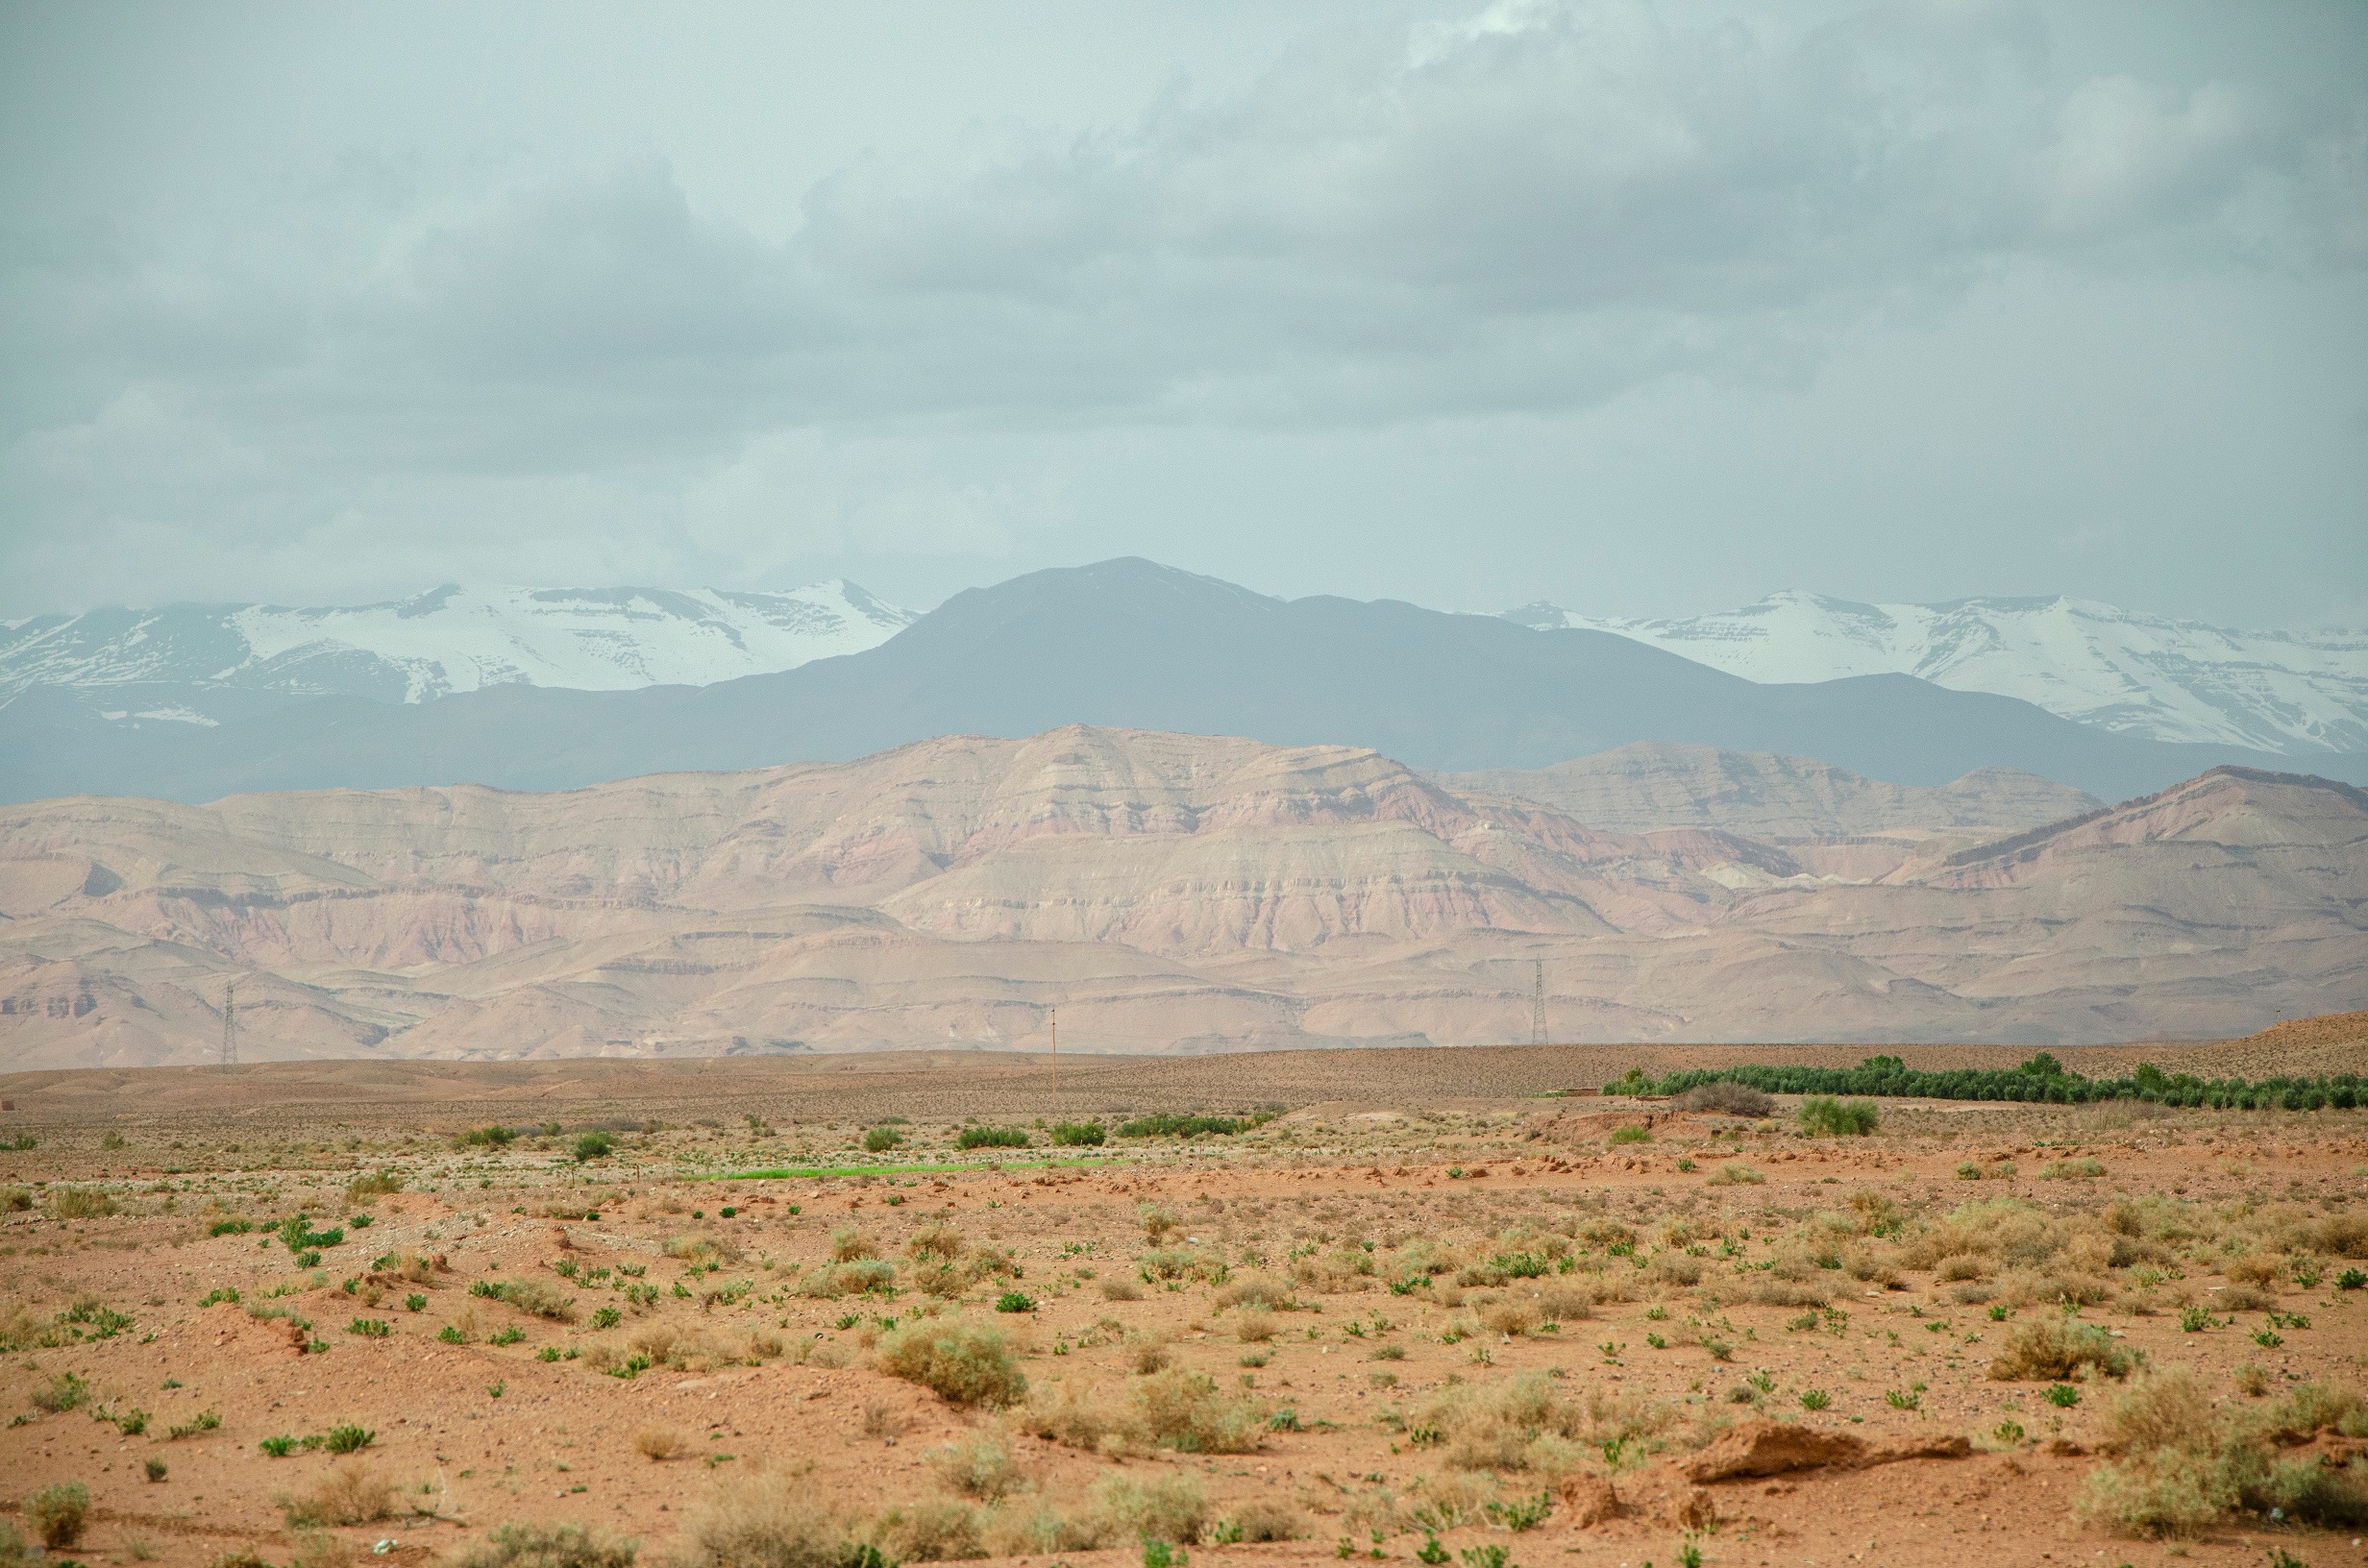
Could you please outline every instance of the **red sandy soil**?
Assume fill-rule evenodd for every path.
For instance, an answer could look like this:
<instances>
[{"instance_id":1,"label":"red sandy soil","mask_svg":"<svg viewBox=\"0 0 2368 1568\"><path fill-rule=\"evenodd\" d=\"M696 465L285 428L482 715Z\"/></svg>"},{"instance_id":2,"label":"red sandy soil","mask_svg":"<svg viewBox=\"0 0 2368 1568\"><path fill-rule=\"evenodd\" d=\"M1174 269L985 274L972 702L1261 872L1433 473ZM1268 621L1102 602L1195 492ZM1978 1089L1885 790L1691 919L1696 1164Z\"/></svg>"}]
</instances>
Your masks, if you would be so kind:
<instances>
[{"instance_id":1,"label":"red sandy soil","mask_svg":"<svg viewBox=\"0 0 2368 1568\"><path fill-rule=\"evenodd\" d=\"M1558 1369L1558 1389L1664 1400L1683 1418L1660 1452L1611 1470L1612 1516L1583 1524L1595 1482L1573 1479L1542 1528L1515 1534L1476 1521L1439 1532L1448 1552L1501 1544L1517 1563L1673 1564L1690 1538L1708 1564L2260 1564L2273 1545L2318 1568L2365 1556L2352 1538L2237 1515L2170 1548L2074 1522L2109 1384L2052 1409L2038 1384L1985 1375L2003 1338L2044 1306L1995 1320L1930 1272L1834 1281L1836 1319L1745 1300L1745 1278L1714 1255L1699 1288L1649 1282L1548 1334L1442 1335L1500 1291L1391 1293L1386 1274L1308 1282L1259 1364L1202 1284L1106 1301L1102 1285L1136 1278L1147 1208L1176 1218L1170 1240L1289 1272L1292 1253L1368 1238L1380 1258L1428 1237L1484 1256L1509 1224L1619 1219L1661 1247L1672 1223L1752 1232L1740 1258L1861 1192L1897 1204L1910 1232L1964 1201L2010 1196L2074 1217L2127 1193L2189 1205L2196 1215L2347 1213L2368 1191L2368 1115L2153 1112L2153 1108L1892 1105L1877 1137L1838 1141L1623 1101L1518 1099L1521 1090L1694 1060L1704 1052L1387 1052L1063 1066L1072 1111L1122 1099L1145 1108L1287 1100L1300 1108L1242 1138L1112 1143L1082 1164L1041 1164L1048 1151L972 1154L964 1170L788 1179L713 1178L752 1166L837 1160L875 1117L908 1115L906 1163L944 1166L965 1105L1016 1117L1040 1098L1024 1062L308 1066L235 1073L34 1074L7 1086L38 1146L0 1156L0 1185L48 1183L0 1227L0 1314L38 1323L89 1299L134 1319L112 1337L0 1355L0 1479L8 1506L52 1481L86 1482L96 1506L77 1559L204 1564L244 1549L284 1563L299 1547L277 1500L310 1488L332 1462L318 1452L267 1459L257 1442L354 1422L377 1433L361 1458L401 1489L397 1518L332 1532L355 1562L459 1558L501 1522L586 1520L664 1553L716 1482L755 1466L805 1466L810 1493L863 1529L945 1489L931 1456L990 1419L869 1366L874 1325L925 1298L805 1300L787 1273L826 1262L834 1228L855 1226L902 1266L907 1237L933 1220L1014 1254L1034 1311L996 1313L992 1280L949 1311L1011 1331L1032 1386L1126 1387L1141 1341L1299 1422L1246 1455L1095 1454L1023 1435L1015 1446L1034 1500L1074 1513L1103 1474L1196 1476L1220 1518L1255 1497L1296 1510L1302 1539L1192 1548L1208 1562L1333 1562L1344 1549L1407 1560L1427 1539L1412 1511L1450 1478L1404 1426L1449 1387ZM2368 1290L2335 1289L2336 1259L2286 1269L2258 1305L2184 1333L2177 1309L2228 1294L2225 1256L2193 1246L2170 1279L2112 1271L2111 1299L2084 1312L2158 1365L2194 1367L2223 1402L2243 1403L2232 1369L2255 1362L2275 1391L2306 1378L2359 1384L2368 1346ZM1691 1426L1764 1418L1887 1445L1971 1438L1969 1455L1693 1483ZM615 1338L652 1321L783 1341L754 1363L616 1378L536 1352ZM218 1214L347 1216L346 1182L384 1167L406 1182L310 1273L260 1234L207 1236ZM565 1157L572 1136L456 1152L443 1135L469 1120L542 1115L666 1119L590 1165ZM622 1263L655 1285L753 1281L747 1297L708 1307L668 1293L608 1333L586 1318L622 1298L580 1278ZM374 1307L339 1288L382 1253L442 1255L414 1313L397 1285ZM578 1298L572 1324L469 1295L472 1280L544 1279ZM69 1371L111 1412L148 1411L144 1435L31 1398ZM666 1255L668 1241L697 1232L741 1255L705 1279ZM67 1183L110 1190L124 1212L83 1220L43 1217ZM248 1311L268 1302L310 1319L321 1355ZM686 1457L654 1462L632 1441L651 1425L679 1433ZM1132 1543L1059 1555L1076 1568L1141 1561ZM1553 1488L1534 1474L1495 1478L1503 1501ZM1709 1324L1736 1347L1723 1362L1680 1328ZM2040 1180L2045 1166L2094 1159L2103 1174ZM1763 1173L1763 1185L1714 1185L1728 1164ZM472 1310L474 1343L434 1337ZM356 1317L391 1323L381 1340L345 1332ZM1611 1144L1623 1126L1650 1126L1650 1142ZM1759 1376L1764 1409L1729 1400ZM1966 1162L2013 1176L1966 1182ZM173 1438L206 1410L219 1427ZM228 1286L244 1305L197 1305ZM1465 1092L1435 1092L1455 1065Z\"/></svg>"}]
</instances>

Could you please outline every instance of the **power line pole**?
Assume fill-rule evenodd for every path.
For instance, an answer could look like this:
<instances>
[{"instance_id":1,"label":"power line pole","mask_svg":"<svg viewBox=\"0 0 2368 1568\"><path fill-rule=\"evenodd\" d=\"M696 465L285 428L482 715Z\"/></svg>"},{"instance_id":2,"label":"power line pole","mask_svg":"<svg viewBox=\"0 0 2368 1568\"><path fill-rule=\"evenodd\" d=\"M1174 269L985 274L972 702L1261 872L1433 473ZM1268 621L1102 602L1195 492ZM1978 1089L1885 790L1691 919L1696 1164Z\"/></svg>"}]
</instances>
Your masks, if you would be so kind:
<instances>
[{"instance_id":1,"label":"power line pole","mask_svg":"<svg viewBox=\"0 0 2368 1568\"><path fill-rule=\"evenodd\" d=\"M223 1014L223 1033L221 1050L221 1066L226 1069L237 1065L235 1027L235 1006L234 1002L235 983L234 979L227 987Z\"/></svg>"},{"instance_id":2,"label":"power line pole","mask_svg":"<svg viewBox=\"0 0 2368 1568\"><path fill-rule=\"evenodd\" d=\"M1050 1009L1050 1041L1052 1090L1055 1114L1058 1109L1057 1035L1057 1008Z\"/></svg>"},{"instance_id":3,"label":"power line pole","mask_svg":"<svg viewBox=\"0 0 2368 1568\"><path fill-rule=\"evenodd\" d=\"M1535 981L1532 1026L1532 1044L1541 1046L1547 1043L1547 1025L1542 975L1542 961L1538 959L1535 963Z\"/></svg>"}]
</instances>

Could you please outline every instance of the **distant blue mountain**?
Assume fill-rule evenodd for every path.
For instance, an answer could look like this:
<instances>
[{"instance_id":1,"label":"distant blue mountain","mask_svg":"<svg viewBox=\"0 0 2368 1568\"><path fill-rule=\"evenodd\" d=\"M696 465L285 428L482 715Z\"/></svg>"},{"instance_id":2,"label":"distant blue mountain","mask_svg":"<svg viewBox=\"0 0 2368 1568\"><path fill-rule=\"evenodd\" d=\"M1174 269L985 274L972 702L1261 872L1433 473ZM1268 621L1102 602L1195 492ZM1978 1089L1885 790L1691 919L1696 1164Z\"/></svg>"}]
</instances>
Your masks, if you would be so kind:
<instances>
[{"instance_id":1,"label":"distant blue mountain","mask_svg":"<svg viewBox=\"0 0 2368 1568\"><path fill-rule=\"evenodd\" d=\"M844 759L942 734L1030 735L1070 723L1243 736L1277 744L1360 744L1430 771L1538 767L1638 741L1682 742L1813 757L1895 784L1941 784L1986 766L2017 767L2111 800L2147 792L2225 763L2292 771L2299 759L2232 747L2166 743L2064 720L2018 698L1947 689L1906 674L1791 684L1758 684L1610 631L1533 629L1503 619L1324 597L1286 601L1138 559L1034 574L959 595L870 649L704 686L590 691L506 683L407 703L339 695L196 724L93 727L34 689L0 712L0 796L17 800L79 792L198 800L246 791L472 782L523 790L563 789L639 773ZM2368 754L2328 754L2313 770L2352 781L2368 772Z\"/></svg>"}]
</instances>

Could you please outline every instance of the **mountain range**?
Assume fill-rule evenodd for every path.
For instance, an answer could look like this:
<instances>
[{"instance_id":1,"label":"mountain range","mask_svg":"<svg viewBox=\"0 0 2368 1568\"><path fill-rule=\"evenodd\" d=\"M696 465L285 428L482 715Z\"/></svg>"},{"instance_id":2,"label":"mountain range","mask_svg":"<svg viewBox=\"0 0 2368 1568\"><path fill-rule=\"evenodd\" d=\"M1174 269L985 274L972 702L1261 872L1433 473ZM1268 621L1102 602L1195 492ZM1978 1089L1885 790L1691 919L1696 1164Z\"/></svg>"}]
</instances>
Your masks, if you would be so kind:
<instances>
[{"instance_id":1,"label":"mountain range","mask_svg":"<svg viewBox=\"0 0 2368 1568\"><path fill-rule=\"evenodd\" d=\"M783 592L648 589L438 589L407 600L351 607L174 604L156 610L106 609L0 624L0 709L37 692L88 722L136 728L169 723L206 726L323 696L411 704L503 684L600 691L710 683L794 669L813 659L860 651L883 642L915 617L841 579Z\"/></svg>"},{"instance_id":2,"label":"mountain range","mask_svg":"<svg viewBox=\"0 0 2368 1568\"><path fill-rule=\"evenodd\" d=\"M1041 1046L1057 1006L1065 1049L1151 1050L1525 1040L1541 973L1554 1040L2088 1041L2239 1034L2286 1014L2368 1007L2360 878L2368 869L2368 794L2324 779L2223 768L2109 809L2015 774L1906 792L1792 759L1645 748L1608 765L1444 781L1372 750L1071 725L1027 738L938 737L850 762L643 777L551 795L468 787L240 796L207 805L87 796L0 809L0 1066L200 1063L214 1054L234 982L241 1058L708 1054L900 1046ZM1703 824L1744 797L1769 837ZM1583 798L1613 831L1556 809L1547 798Z\"/></svg>"},{"instance_id":3,"label":"mountain range","mask_svg":"<svg viewBox=\"0 0 2368 1568\"><path fill-rule=\"evenodd\" d=\"M1936 788L1986 768L2014 768L2106 799L2129 798L2224 763L2276 770L2281 754L2229 744L2177 743L2065 719L2029 701L1888 672L1801 683L1759 683L1620 634L1580 627L1542 631L1504 619L1325 597L1285 601L1143 560L1041 572L958 595L864 649L704 685L598 691L505 682L412 702L384 694L267 692L273 706L210 723L94 721L86 689L53 683L25 686L0 714L0 799L112 793L197 802L238 792L477 783L517 790L566 790L645 773L845 760L944 735L1024 737L1071 723L1241 737L1284 746L1351 744L1429 771L1536 769L1635 743L1673 743L1812 758L1885 783ZM2368 752L2317 752L2309 770L2344 778L2368 772ZM105 713L138 711L112 698Z\"/></svg>"},{"instance_id":4,"label":"mountain range","mask_svg":"<svg viewBox=\"0 0 2368 1568\"><path fill-rule=\"evenodd\" d=\"M2163 741L2237 747L2294 755L2368 750L2368 632L2234 631L2076 599L1971 599L1939 604L1867 604L1788 591L1734 612L1676 619L1588 618L1541 602L1506 615L1532 628L1608 630L1759 682L1813 682L1877 674L1908 674L1948 688L2018 698L2065 718Z\"/></svg>"}]
</instances>

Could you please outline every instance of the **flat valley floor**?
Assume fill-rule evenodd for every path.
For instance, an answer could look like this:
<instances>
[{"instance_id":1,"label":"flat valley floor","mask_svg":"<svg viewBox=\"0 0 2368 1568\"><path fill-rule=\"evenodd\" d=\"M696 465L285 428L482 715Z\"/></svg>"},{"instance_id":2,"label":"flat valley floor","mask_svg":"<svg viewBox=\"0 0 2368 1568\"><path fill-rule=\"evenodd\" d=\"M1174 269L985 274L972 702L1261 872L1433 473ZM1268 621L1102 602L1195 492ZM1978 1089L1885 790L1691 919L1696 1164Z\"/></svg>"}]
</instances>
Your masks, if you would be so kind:
<instances>
[{"instance_id":1,"label":"flat valley floor","mask_svg":"<svg viewBox=\"0 0 2368 1568\"><path fill-rule=\"evenodd\" d=\"M1584 1092L1625 1070L1746 1060L1856 1061L1860 1049L1546 1047L1063 1061L977 1056L473 1065L426 1062L20 1074L0 1082L0 1507L27 1538L52 1528L52 1561L211 1565L465 1562L590 1568L640 1563L823 1565L990 1557L1048 1565L1410 1560L1464 1568L1586 1564L2327 1564L2361 1561L2368 1439L2368 1115L1885 1101L1871 1136L1809 1138L1786 1099L1764 1120ZM2143 1057L2196 1073L2357 1070L2356 1045L2244 1043L2059 1053L2093 1073ZM1244 1131L1121 1138L1122 1121L1163 1113L1268 1117ZM2016 1053L1929 1047L1911 1065L2010 1065ZM1094 1120L1100 1146L1052 1145L1052 1126ZM1027 1147L957 1147L986 1127L1020 1129Z\"/></svg>"}]
</instances>

